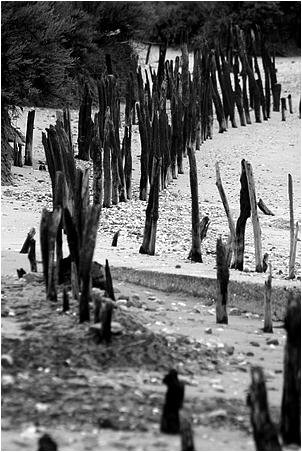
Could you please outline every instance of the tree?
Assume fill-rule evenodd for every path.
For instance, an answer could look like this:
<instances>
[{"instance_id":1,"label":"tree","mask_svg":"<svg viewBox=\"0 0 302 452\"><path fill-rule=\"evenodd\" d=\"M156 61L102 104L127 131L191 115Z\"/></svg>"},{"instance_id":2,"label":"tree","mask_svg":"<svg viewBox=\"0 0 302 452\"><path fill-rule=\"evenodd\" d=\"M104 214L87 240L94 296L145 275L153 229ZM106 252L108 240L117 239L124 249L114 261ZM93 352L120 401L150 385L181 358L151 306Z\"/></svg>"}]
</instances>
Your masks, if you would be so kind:
<instances>
[{"instance_id":1,"label":"tree","mask_svg":"<svg viewBox=\"0 0 302 452\"><path fill-rule=\"evenodd\" d=\"M30 103L47 105L48 101L54 97L61 98L60 94L68 83L68 69L73 65L69 50L64 47L64 34L74 28L75 24L67 18L58 16L54 10L53 2L40 2L1 2L2 45L2 84L1 99L2 143L1 147L2 161L2 181L8 181L10 169L10 147L8 142L12 129L9 113L10 109Z\"/></svg>"}]
</instances>

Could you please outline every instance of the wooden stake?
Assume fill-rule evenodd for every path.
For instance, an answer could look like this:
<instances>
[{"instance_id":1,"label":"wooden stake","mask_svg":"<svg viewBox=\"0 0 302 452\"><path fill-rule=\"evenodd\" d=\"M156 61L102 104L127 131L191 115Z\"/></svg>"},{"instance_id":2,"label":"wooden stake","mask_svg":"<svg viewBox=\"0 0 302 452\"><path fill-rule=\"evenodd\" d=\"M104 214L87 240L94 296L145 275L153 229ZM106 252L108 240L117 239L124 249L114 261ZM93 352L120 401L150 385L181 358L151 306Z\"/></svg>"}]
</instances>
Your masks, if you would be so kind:
<instances>
[{"instance_id":1,"label":"wooden stake","mask_svg":"<svg viewBox=\"0 0 302 452\"><path fill-rule=\"evenodd\" d=\"M263 331L267 333L273 333L273 329L271 313L271 302L272 282L272 272L271 263L269 263L269 273L267 281L265 281L265 303L264 322L264 326Z\"/></svg>"},{"instance_id":2,"label":"wooden stake","mask_svg":"<svg viewBox=\"0 0 302 452\"><path fill-rule=\"evenodd\" d=\"M23 245L20 251L20 254L27 254L29 252L31 241L33 238L36 232L35 228L31 228Z\"/></svg>"},{"instance_id":3,"label":"wooden stake","mask_svg":"<svg viewBox=\"0 0 302 452\"><path fill-rule=\"evenodd\" d=\"M286 98L281 98L281 111L282 121L286 121L286 117L285 113L286 107Z\"/></svg>"},{"instance_id":4,"label":"wooden stake","mask_svg":"<svg viewBox=\"0 0 302 452\"><path fill-rule=\"evenodd\" d=\"M221 238L217 239L216 250L217 274L217 292L216 315L216 323L228 324L227 309L228 292L229 274L229 250L227 246L223 243Z\"/></svg>"},{"instance_id":5,"label":"wooden stake","mask_svg":"<svg viewBox=\"0 0 302 452\"><path fill-rule=\"evenodd\" d=\"M49 218L48 229L48 276L47 299L53 301L57 301L57 281L54 261L55 253L55 246L58 229L59 225L61 221L62 211L61 207L56 207Z\"/></svg>"},{"instance_id":6,"label":"wooden stake","mask_svg":"<svg viewBox=\"0 0 302 452\"><path fill-rule=\"evenodd\" d=\"M115 247L117 246L118 239L120 232L120 230L119 230L114 234L112 242L112 246Z\"/></svg>"},{"instance_id":7,"label":"wooden stake","mask_svg":"<svg viewBox=\"0 0 302 452\"><path fill-rule=\"evenodd\" d=\"M200 221L199 208L198 193L198 189L197 168L196 163L195 152L191 145L187 150L189 159L190 169L190 178L191 196L192 210L191 214L192 218L192 253L191 257L192 261L197 262L202 262L201 248L200 231Z\"/></svg>"},{"instance_id":8,"label":"wooden stake","mask_svg":"<svg viewBox=\"0 0 302 452\"><path fill-rule=\"evenodd\" d=\"M73 260L71 263L71 285L72 295L75 300L79 300L79 290L78 275L76 263Z\"/></svg>"},{"instance_id":9,"label":"wooden stake","mask_svg":"<svg viewBox=\"0 0 302 452\"><path fill-rule=\"evenodd\" d=\"M232 250L234 251L235 246L236 234L235 226L234 221L231 214L228 202L222 183L220 172L219 164L217 161L215 165L216 171L216 185L218 189L224 208L228 221L229 228L231 236L232 244Z\"/></svg>"},{"instance_id":10,"label":"wooden stake","mask_svg":"<svg viewBox=\"0 0 302 452\"><path fill-rule=\"evenodd\" d=\"M266 215L269 215L274 216L274 214L265 204L261 198L260 198L257 205L258 205L259 209Z\"/></svg>"},{"instance_id":11,"label":"wooden stake","mask_svg":"<svg viewBox=\"0 0 302 452\"><path fill-rule=\"evenodd\" d=\"M290 93L288 96L289 110L290 114L293 114L292 101L292 97Z\"/></svg>"},{"instance_id":12,"label":"wooden stake","mask_svg":"<svg viewBox=\"0 0 302 452\"><path fill-rule=\"evenodd\" d=\"M246 174L248 185L251 209L252 220L254 235L255 254L256 268L256 272L260 273L263 271L262 264L262 251L261 236L261 232L257 210L256 195L255 186L252 168L251 164L245 161Z\"/></svg>"},{"instance_id":13,"label":"wooden stake","mask_svg":"<svg viewBox=\"0 0 302 452\"><path fill-rule=\"evenodd\" d=\"M243 269L244 258L245 238L245 234L246 220L250 217L251 213L250 196L249 198L248 184L246 175L245 162L244 158L241 162L241 175L240 180L241 184L240 197L240 215L237 221L236 228L236 236L235 249L234 262L232 266L234 268L242 271Z\"/></svg>"},{"instance_id":14,"label":"wooden stake","mask_svg":"<svg viewBox=\"0 0 302 452\"><path fill-rule=\"evenodd\" d=\"M254 440L256 445L256 450L261 451L271 451L282 450L279 441L276 429L270 418L266 388L262 367L251 367L251 374L252 382L250 386L247 402L251 410L251 424L252 422Z\"/></svg>"},{"instance_id":15,"label":"wooden stake","mask_svg":"<svg viewBox=\"0 0 302 452\"><path fill-rule=\"evenodd\" d=\"M165 399L161 421L160 430L163 433L176 434L180 432L180 428L179 411L182 407L184 398L184 383L178 380L177 370L172 369L168 374L164 377L163 382L168 387Z\"/></svg>"},{"instance_id":16,"label":"wooden stake","mask_svg":"<svg viewBox=\"0 0 302 452\"><path fill-rule=\"evenodd\" d=\"M292 258L294 242L294 233L295 235L294 228L294 220L293 199L293 182L291 174L288 174L288 186L289 204L290 224L290 250L289 257L290 255L289 262L289 274L292 274L293 269L292 268L292 264L293 260Z\"/></svg>"},{"instance_id":17,"label":"wooden stake","mask_svg":"<svg viewBox=\"0 0 302 452\"><path fill-rule=\"evenodd\" d=\"M105 271L106 279L106 291L110 299L111 298L114 302L115 300L114 290L113 288L112 279L109 264L108 260L106 259Z\"/></svg>"},{"instance_id":18,"label":"wooden stake","mask_svg":"<svg viewBox=\"0 0 302 452\"><path fill-rule=\"evenodd\" d=\"M280 110L280 100L281 88L281 84L275 83L274 85L272 82L272 86L273 104L273 111L279 112Z\"/></svg>"},{"instance_id":19,"label":"wooden stake","mask_svg":"<svg viewBox=\"0 0 302 452\"><path fill-rule=\"evenodd\" d=\"M30 246L28 254L28 258L30 262L31 273L32 272L37 272L37 266L36 255L35 246L36 242L35 239L32 238L30 242Z\"/></svg>"},{"instance_id":20,"label":"wooden stake","mask_svg":"<svg viewBox=\"0 0 302 452\"><path fill-rule=\"evenodd\" d=\"M32 110L28 112L27 123L26 137L25 152L25 160L24 164L30 166L32 166L32 158L33 138L34 123L35 115L35 110Z\"/></svg>"},{"instance_id":21,"label":"wooden stake","mask_svg":"<svg viewBox=\"0 0 302 452\"><path fill-rule=\"evenodd\" d=\"M288 300L288 305L284 323L284 326L287 333L287 339L284 352L284 370L283 391L281 413L281 434L285 444L295 444L301 447L301 302L299 294L294 297L291 293Z\"/></svg>"},{"instance_id":22,"label":"wooden stake","mask_svg":"<svg viewBox=\"0 0 302 452\"><path fill-rule=\"evenodd\" d=\"M298 240L299 232L299 224L300 223L296 222L296 226L294 240L291 254L290 258L289 269L289 279L294 279L295 275L295 269L296 253L296 249Z\"/></svg>"},{"instance_id":23,"label":"wooden stake","mask_svg":"<svg viewBox=\"0 0 302 452\"><path fill-rule=\"evenodd\" d=\"M62 312L66 312L69 311L70 307L69 306L69 298L68 293L66 287L64 287L63 290L63 305Z\"/></svg>"},{"instance_id":24,"label":"wooden stake","mask_svg":"<svg viewBox=\"0 0 302 452\"><path fill-rule=\"evenodd\" d=\"M195 450L194 443L193 431L192 426L190 421L187 417L181 416L180 424L181 444L181 450L184 451L193 451Z\"/></svg>"}]
</instances>

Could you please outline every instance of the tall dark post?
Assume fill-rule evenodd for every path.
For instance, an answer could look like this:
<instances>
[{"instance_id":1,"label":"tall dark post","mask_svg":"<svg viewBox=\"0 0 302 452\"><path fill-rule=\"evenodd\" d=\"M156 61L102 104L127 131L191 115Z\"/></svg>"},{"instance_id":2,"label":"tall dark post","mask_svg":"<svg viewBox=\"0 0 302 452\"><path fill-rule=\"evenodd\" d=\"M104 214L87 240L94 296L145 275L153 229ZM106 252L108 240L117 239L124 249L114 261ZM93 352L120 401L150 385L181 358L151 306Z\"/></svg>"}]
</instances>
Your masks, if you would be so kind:
<instances>
[{"instance_id":1,"label":"tall dark post","mask_svg":"<svg viewBox=\"0 0 302 452\"><path fill-rule=\"evenodd\" d=\"M28 112L27 125L26 137L25 152L25 160L24 164L30 166L32 166L32 160L33 140L34 121L35 117L35 110L32 110Z\"/></svg>"}]
</instances>

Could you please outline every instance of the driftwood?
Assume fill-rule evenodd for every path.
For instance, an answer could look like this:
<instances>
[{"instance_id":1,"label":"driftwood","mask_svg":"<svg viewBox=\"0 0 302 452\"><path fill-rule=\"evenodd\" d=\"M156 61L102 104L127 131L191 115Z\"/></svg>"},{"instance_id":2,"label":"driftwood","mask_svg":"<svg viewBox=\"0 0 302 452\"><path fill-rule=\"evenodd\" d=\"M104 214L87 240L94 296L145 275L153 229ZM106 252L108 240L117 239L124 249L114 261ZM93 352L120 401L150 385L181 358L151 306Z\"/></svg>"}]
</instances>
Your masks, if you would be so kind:
<instances>
[{"instance_id":1,"label":"driftwood","mask_svg":"<svg viewBox=\"0 0 302 452\"><path fill-rule=\"evenodd\" d=\"M283 391L281 413L281 435L285 444L295 444L301 446L301 301L299 295L294 296L290 294L284 323L287 334L287 339L284 352L284 370Z\"/></svg>"},{"instance_id":2,"label":"driftwood","mask_svg":"<svg viewBox=\"0 0 302 452\"><path fill-rule=\"evenodd\" d=\"M35 115L35 110L32 110L28 112L27 123L26 137L25 150L25 159L24 164L30 166L33 164L32 159L33 138L34 123Z\"/></svg>"},{"instance_id":3,"label":"driftwood","mask_svg":"<svg viewBox=\"0 0 302 452\"><path fill-rule=\"evenodd\" d=\"M262 212L266 215L270 215L273 216L275 215L265 204L261 198L260 198L257 204L257 205Z\"/></svg>"},{"instance_id":4,"label":"driftwood","mask_svg":"<svg viewBox=\"0 0 302 452\"><path fill-rule=\"evenodd\" d=\"M182 407L184 398L184 383L178 380L177 370L172 369L163 379L163 383L167 385L168 389L166 394L165 401L162 414L161 421L160 429L162 433L176 434L180 432L180 426L179 411Z\"/></svg>"},{"instance_id":5,"label":"driftwood","mask_svg":"<svg viewBox=\"0 0 302 452\"><path fill-rule=\"evenodd\" d=\"M227 308L228 294L229 273L230 253L230 248L222 242L222 238L218 238L216 246L216 254L217 276L217 292L216 315L216 323L228 324Z\"/></svg>"},{"instance_id":6,"label":"driftwood","mask_svg":"<svg viewBox=\"0 0 302 452\"><path fill-rule=\"evenodd\" d=\"M254 236L255 255L256 267L256 272L263 272L262 263L262 249L261 236L261 232L257 210L256 195L255 189L255 185L252 168L251 164L246 161L245 162L246 176L247 178L249 195L250 199L251 212L253 228Z\"/></svg>"},{"instance_id":7,"label":"driftwood","mask_svg":"<svg viewBox=\"0 0 302 452\"><path fill-rule=\"evenodd\" d=\"M276 429L270 418L267 396L266 387L262 368L258 367L251 367L251 375L252 381L249 390L247 401L251 411L251 424L252 422L254 440L256 445L256 450L263 451L269 451L282 450L279 441Z\"/></svg>"},{"instance_id":8,"label":"driftwood","mask_svg":"<svg viewBox=\"0 0 302 452\"><path fill-rule=\"evenodd\" d=\"M265 305L264 314L264 326L263 331L267 333L273 333L273 327L271 313L271 303L272 281L272 273L271 264L269 264L269 275L267 281L265 281L265 296L264 300Z\"/></svg>"}]
</instances>

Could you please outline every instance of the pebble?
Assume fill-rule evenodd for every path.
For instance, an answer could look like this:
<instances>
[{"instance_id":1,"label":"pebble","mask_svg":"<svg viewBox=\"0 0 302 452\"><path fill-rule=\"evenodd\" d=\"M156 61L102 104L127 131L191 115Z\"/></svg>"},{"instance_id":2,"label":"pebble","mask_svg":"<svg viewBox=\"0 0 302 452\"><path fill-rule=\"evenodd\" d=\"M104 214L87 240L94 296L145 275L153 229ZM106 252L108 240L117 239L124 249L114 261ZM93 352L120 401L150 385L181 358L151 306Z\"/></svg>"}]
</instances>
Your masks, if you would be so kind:
<instances>
[{"instance_id":1,"label":"pebble","mask_svg":"<svg viewBox=\"0 0 302 452\"><path fill-rule=\"evenodd\" d=\"M260 347L260 344L258 342L254 341L250 341L250 345L254 346L255 347Z\"/></svg>"},{"instance_id":2,"label":"pebble","mask_svg":"<svg viewBox=\"0 0 302 452\"><path fill-rule=\"evenodd\" d=\"M219 417L227 417L227 411L223 409L218 409L213 411L207 414L208 418L213 419Z\"/></svg>"},{"instance_id":3,"label":"pebble","mask_svg":"<svg viewBox=\"0 0 302 452\"><path fill-rule=\"evenodd\" d=\"M232 316L240 316L242 312L241 311L240 309L236 308L231 308L229 311L229 315Z\"/></svg>"},{"instance_id":4,"label":"pebble","mask_svg":"<svg viewBox=\"0 0 302 452\"><path fill-rule=\"evenodd\" d=\"M1 365L4 367L9 367L13 365L13 360L12 356L7 354L3 354L2 356L1 354Z\"/></svg>"},{"instance_id":5,"label":"pebble","mask_svg":"<svg viewBox=\"0 0 302 452\"><path fill-rule=\"evenodd\" d=\"M234 346L229 346L225 344L224 348L228 355L233 355L235 348Z\"/></svg>"},{"instance_id":6,"label":"pebble","mask_svg":"<svg viewBox=\"0 0 302 452\"><path fill-rule=\"evenodd\" d=\"M6 374L2 374L1 377L1 382L3 387L6 387L14 385L15 381L14 377L12 375Z\"/></svg>"},{"instance_id":7,"label":"pebble","mask_svg":"<svg viewBox=\"0 0 302 452\"><path fill-rule=\"evenodd\" d=\"M271 338L273 339L268 339L267 341L267 345L279 345L279 343L278 339L277 339Z\"/></svg>"},{"instance_id":8,"label":"pebble","mask_svg":"<svg viewBox=\"0 0 302 452\"><path fill-rule=\"evenodd\" d=\"M206 328L205 331L206 334L212 334L212 329L210 328Z\"/></svg>"}]
</instances>

